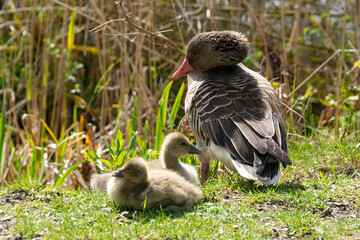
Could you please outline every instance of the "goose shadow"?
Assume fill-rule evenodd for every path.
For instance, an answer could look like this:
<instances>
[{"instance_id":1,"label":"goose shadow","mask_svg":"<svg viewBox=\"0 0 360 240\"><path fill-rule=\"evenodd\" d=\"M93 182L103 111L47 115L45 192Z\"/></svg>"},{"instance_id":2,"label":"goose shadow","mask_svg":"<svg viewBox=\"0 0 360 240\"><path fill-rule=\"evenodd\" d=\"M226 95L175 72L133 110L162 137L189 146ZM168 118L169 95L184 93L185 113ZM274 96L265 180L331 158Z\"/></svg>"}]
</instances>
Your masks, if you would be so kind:
<instances>
[{"instance_id":1,"label":"goose shadow","mask_svg":"<svg viewBox=\"0 0 360 240\"><path fill-rule=\"evenodd\" d=\"M243 182L237 182L231 185L231 188L236 189L240 189L244 192L246 193L251 192L261 192L265 193L270 191L274 193L289 193L301 191L305 190L305 187L300 183L302 182L296 182L292 181L284 182L274 185L267 185L259 184L253 181L247 181Z\"/></svg>"},{"instance_id":2,"label":"goose shadow","mask_svg":"<svg viewBox=\"0 0 360 240\"><path fill-rule=\"evenodd\" d=\"M167 219L168 217L175 218L181 218L186 214L192 212L197 211L197 207L205 203L211 201L204 196L203 200L197 204L191 209L180 211L176 210L170 211L165 211L161 209L145 209L142 211L132 209L120 208L114 204L114 211L118 213L120 216L129 220L141 221L143 223L149 222L153 219L157 219L162 218ZM238 189L245 193L257 192L262 193L270 192L275 193L292 193L306 190L305 187L299 182L290 181L288 182L284 182L274 185L265 185L259 184L253 181L240 181L232 184L230 188L234 190Z\"/></svg>"},{"instance_id":3,"label":"goose shadow","mask_svg":"<svg viewBox=\"0 0 360 240\"><path fill-rule=\"evenodd\" d=\"M114 213L119 214L119 217L127 220L134 221L141 221L142 223L146 223L152 220L153 219L162 219L160 218L168 219L169 217L174 218L181 218L187 213L191 212L196 211L196 206L200 204L201 203L197 203L192 209L185 210L179 211L181 210L164 211L166 210L151 208L153 209L145 209L142 211L135 210L130 208L121 208L115 205L114 208Z\"/></svg>"}]
</instances>

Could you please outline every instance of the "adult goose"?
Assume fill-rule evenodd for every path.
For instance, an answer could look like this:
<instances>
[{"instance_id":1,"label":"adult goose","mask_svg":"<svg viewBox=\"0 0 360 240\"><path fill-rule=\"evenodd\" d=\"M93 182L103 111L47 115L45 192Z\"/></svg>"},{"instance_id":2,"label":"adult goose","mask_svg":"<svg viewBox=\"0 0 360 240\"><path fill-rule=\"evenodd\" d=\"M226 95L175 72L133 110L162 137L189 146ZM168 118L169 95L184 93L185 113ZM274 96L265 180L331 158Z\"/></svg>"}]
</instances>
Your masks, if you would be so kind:
<instances>
[{"instance_id":1,"label":"adult goose","mask_svg":"<svg viewBox=\"0 0 360 240\"><path fill-rule=\"evenodd\" d=\"M160 207L164 210L185 210L190 208L202 198L202 192L198 187L192 184L176 173L170 170L162 169L157 169L149 170L146 161L141 158L132 158L126 162L120 170L114 172L107 185L107 192L110 198L118 205L124 207L133 208L137 210L142 210L145 208L154 208L159 209Z\"/></svg>"},{"instance_id":2,"label":"adult goose","mask_svg":"<svg viewBox=\"0 0 360 240\"><path fill-rule=\"evenodd\" d=\"M247 56L249 48L248 40L241 33L232 31L214 31L199 34L192 38L186 47L186 57L177 71L171 77L175 79L188 75L188 90L185 102L185 111L190 127L196 138L198 148L202 151L198 158L201 162L201 182L205 183L210 159L218 159L228 168L239 173L244 177L267 185L279 183L280 177L280 163L285 167L292 164L288 155L286 127L282 115L280 102L274 90L269 82L259 74L245 67L241 62Z\"/></svg>"}]
</instances>

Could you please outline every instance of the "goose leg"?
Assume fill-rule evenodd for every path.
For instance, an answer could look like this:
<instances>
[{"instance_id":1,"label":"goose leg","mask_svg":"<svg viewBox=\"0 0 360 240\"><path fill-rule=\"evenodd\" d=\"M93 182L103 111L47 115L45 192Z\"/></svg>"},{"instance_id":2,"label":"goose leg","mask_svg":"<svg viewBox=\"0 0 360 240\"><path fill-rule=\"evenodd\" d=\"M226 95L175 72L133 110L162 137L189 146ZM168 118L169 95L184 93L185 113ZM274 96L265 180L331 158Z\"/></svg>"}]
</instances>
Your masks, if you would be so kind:
<instances>
[{"instance_id":1,"label":"goose leg","mask_svg":"<svg viewBox=\"0 0 360 240\"><path fill-rule=\"evenodd\" d=\"M200 164L201 180L201 184L204 185L207 179L207 174L209 170L209 162L206 163L202 162Z\"/></svg>"}]
</instances>

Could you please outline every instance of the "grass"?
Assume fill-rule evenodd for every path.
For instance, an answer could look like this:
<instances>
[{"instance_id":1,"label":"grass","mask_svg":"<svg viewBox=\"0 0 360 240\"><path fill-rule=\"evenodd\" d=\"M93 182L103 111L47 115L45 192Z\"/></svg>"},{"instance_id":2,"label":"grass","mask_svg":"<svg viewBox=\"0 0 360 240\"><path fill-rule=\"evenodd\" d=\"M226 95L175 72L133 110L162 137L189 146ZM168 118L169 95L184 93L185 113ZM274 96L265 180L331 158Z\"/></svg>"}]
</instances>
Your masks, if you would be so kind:
<instances>
[{"instance_id":1,"label":"grass","mask_svg":"<svg viewBox=\"0 0 360 240\"><path fill-rule=\"evenodd\" d=\"M18 183L0 188L1 203L0 220L3 231L0 237L19 236L26 238L63 239L161 239L227 239L231 238L254 239L284 238L355 239L360 238L360 173L351 166L351 162L360 157L358 153L350 159L342 158L342 163L338 158L342 149L348 149L355 146L351 142L330 140L304 140L293 137L290 144L291 154L294 164L283 171L283 177L280 184L268 187L245 180L241 177L220 171L202 187L204 200L191 211L167 213L147 210L142 212L116 208L114 204L105 194L91 193L85 190L73 190L42 187L35 183Z\"/></svg>"}]
</instances>

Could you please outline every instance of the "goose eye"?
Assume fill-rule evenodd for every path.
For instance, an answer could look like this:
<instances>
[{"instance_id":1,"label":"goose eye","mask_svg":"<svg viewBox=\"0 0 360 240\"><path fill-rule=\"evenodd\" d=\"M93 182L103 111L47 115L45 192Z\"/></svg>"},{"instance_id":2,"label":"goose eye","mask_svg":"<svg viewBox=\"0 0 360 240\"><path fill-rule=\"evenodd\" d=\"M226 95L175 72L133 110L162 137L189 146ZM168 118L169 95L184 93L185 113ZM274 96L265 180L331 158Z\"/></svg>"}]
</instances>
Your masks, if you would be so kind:
<instances>
[{"instance_id":1,"label":"goose eye","mask_svg":"<svg viewBox=\"0 0 360 240\"><path fill-rule=\"evenodd\" d=\"M197 52L193 52L192 56L193 54L193 56L197 56Z\"/></svg>"}]
</instances>

